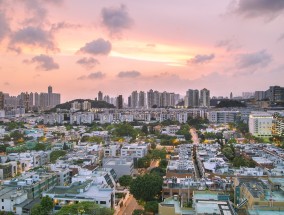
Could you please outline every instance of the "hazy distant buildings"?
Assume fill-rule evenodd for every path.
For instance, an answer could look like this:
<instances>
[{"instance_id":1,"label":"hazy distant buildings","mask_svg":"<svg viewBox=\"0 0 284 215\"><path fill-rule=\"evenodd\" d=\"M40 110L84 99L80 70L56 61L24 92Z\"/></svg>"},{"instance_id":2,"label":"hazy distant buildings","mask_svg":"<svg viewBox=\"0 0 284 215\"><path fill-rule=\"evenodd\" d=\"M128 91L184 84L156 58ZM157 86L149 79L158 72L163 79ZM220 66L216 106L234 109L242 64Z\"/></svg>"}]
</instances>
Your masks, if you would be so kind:
<instances>
[{"instance_id":1,"label":"hazy distant buildings","mask_svg":"<svg viewBox=\"0 0 284 215\"><path fill-rule=\"evenodd\" d=\"M265 92L263 91L255 91L255 92L254 96L255 100L259 101L265 99Z\"/></svg>"},{"instance_id":2,"label":"hazy distant buildings","mask_svg":"<svg viewBox=\"0 0 284 215\"><path fill-rule=\"evenodd\" d=\"M185 101L185 106L188 107L198 107L199 105L199 92L196 88L196 90L190 89L186 92Z\"/></svg>"},{"instance_id":3,"label":"hazy distant buildings","mask_svg":"<svg viewBox=\"0 0 284 215\"><path fill-rule=\"evenodd\" d=\"M138 104L139 109L140 108L144 108L145 106L146 99L146 95L144 91L140 91L139 94L138 99L139 97Z\"/></svg>"},{"instance_id":4,"label":"hazy distant buildings","mask_svg":"<svg viewBox=\"0 0 284 215\"><path fill-rule=\"evenodd\" d=\"M131 107L133 108L137 108L138 106L138 92L137 91L133 91L131 94Z\"/></svg>"},{"instance_id":5,"label":"hazy distant buildings","mask_svg":"<svg viewBox=\"0 0 284 215\"><path fill-rule=\"evenodd\" d=\"M98 93L98 101L103 101L103 94L100 90Z\"/></svg>"},{"instance_id":6,"label":"hazy distant buildings","mask_svg":"<svg viewBox=\"0 0 284 215\"><path fill-rule=\"evenodd\" d=\"M210 91L205 88L201 90L200 93L200 107L210 107Z\"/></svg>"},{"instance_id":7,"label":"hazy distant buildings","mask_svg":"<svg viewBox=\"0 0 284 215\"><path fill-rule=\"evenodd\" d=\"M240 112L238 111L209 111L207 117L210 123L232 123L236 122L236 120L240 114Z\"/></svg>"},{"instance_id":8,"label":"hazy distant buildings","mask_svg":"<svg viewBox=\"0 0 284 215\"><path fill-rule=\"evenodd\" d=\"M73 102L71 104L71 109L74 111L81 110L81 103L77 101Z\"/></svg>"},{"instance_id":9,"label":"hazy distant buildings","mask_svg":"<svg viewBox=\"0 0 284 215\"><path fill-rule=\"evenodd\" d=\"M152 107L154 106L159 107L161 106L161 95L158 91L154 91L154 103Z\"/></svg>"},{"instance_id":10,"label":"hazy distant buildings","mask_svg":"<svg viewBox=\"0 0 284 215\"><path fill-rule=\"evenodd\" d=\"M284 102L284 87L276 86L270 86L270 87L266 93L266 97L267 95L271 103L278 102Z\"/></svg>"},{"instance_id":11,"label":"hazy distant buildings","mask_svg":"<svg viewBox=\"0 0 284 215\"><path fill-rule=\"evenodd\" d=\"M123 107L123 99L122 95L120 95L117 97L116 106L118 109L122 109Z\"/></svg>"},{"instance_id":12,"label":"hazy distant buildings","mask_svg":"<svg viewBox=\"0 0 284 215\"><path fill-rule=\"evenodd\" d=\"M0 92L0 110L3 110L4 108L4 96L3 92Z\"/></svg>"},{"instance_id":13,"label":"hazy distant buildings","mask_svg":"<svg viewBox=\"0 0 284 215\"><path fill-rule=\"evenodd\" d=\"M174 93L170 93L165 91L163 92L154 91L151 89L146 94L143 90L138 93L138 91L133 91L129 97L127 103L129 108L145 108L160 107L164 107L175 106L178 101L179 97L179 95Z\"/></svg>"},{"instance_id":14,"label":"hazy distant buildings","mask_svg":"<svg viewBox=\"0 0 284 215\"><path fill-rule=\"evenodd\" d=\"M27 91L26 93L21 93L20 106L24 107L26 112L27 112L29 111L31 106L30 105L30 95Z\"/></svg>"},{"instance_id":15,"label":"hazy distant buildings","mask_svg":"<svg viewBox=\"0 0 284 215\"><path fill-rule=\"evenodd\" d=\"M82 104L82 109L83 111L87 111L91 109L91 102L87 101L84 101Z\"/></svg>"},{"instance_id":16,"label":"hazy distant buildings","mask_svg":"<svg viewBox=\"0 0 284 215\"><path fill-rule=\"evenodd\" d=\"M104 96L104 101L108 103L110 103L110 97L107 95Z\"/></svg>"},{"instance_id":17,"label":"hazy distant buildings","mask_svg":"<svg viewBox=\"0 0 284 215\"><path fill-rule=\"evenodd\" d=\"M154 104L154 92L151 88L147 93L147 106L148 108L152 108Z\"/></svg>"},{"instance_id":18,"label":"hazy distant buildings","mask_svg":"<svg viewBox=\"0 0 284 215\"><path fill-rule=\"evenodd\" d=\"M242 99L249 99L254 98L254 92L243 92L242 95Z\"/></svg>"},{"instance_id":19,"label":"hazy distant buildings","mask_svg":"<svg viewBox=\"0 0 284 215\"><path fill-rule=\"evenodd\" d=\"M60 94L52 92L52 88L50 85L48 88L48 92L46 93L39 93L35 92L35 93L22 92L20 95L16 96L11 96L8 94L4 94L4 109L9 111L13 109L20 108L24 108L26 112L33 109L46 110L47 110L54 107L59 104L60 104Z\"/></svg>"}]
</instances>

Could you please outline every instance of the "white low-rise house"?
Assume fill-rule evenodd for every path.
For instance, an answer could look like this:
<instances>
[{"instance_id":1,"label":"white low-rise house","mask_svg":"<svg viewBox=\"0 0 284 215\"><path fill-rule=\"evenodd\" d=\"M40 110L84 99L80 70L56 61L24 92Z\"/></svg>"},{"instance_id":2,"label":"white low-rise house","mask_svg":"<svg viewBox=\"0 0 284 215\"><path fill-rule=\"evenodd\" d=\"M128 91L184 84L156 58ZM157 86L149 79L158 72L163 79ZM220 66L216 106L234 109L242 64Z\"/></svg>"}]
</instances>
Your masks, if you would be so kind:
<instances>
[{"instance_id":1,"label":"white low-rise house","mask_svg":"<svg viewBox=\"0 0 284 215\"><path fill-rule=\"evenodd\" d=\"M43 130L37 129L32 129L28 130L25 130L25 133L27 137L32 137L34 139L40 138L40 137L44 136L44 134Z\"/></svg>"},{"instance_id":2,"label":"white low-rise house","mask_svg":"<svg viewBox=\"0 0 284 215\"><path fill-rule=\"evenodd\" d=\"M27 200L27 192L24 191L24 190L13 187L5 187L0 190L0 199L2 199L2 201L0 201L0 209L1 211L12 212L16 214L22 214L22 208L17 206L22 203L26 200Z\"/></svg>"},{"instance_id":3,"label":"white low-rise house","mask_svg":"<svg viewBox=\"0 0 284 215\"><path fill-rule=\"evenodd\" d=\"M268 168L266 172L268 176L284 176L284 167L283 165L279 165L274 168L269 170Z\"/></svg>"},{"instance_id":4,"label":"white low-rise house","mask_svg":"<svg viewBox=\"0 0 284 215\"><path fill-rule=\"evenodd\" d=\"M168 172L180 173L185 174L194 175L195 173L195 169L193 161L191 158L192 146L191 144L182 144L175 148L175 152L179 154L175 156L171 156L171 160L168 162L167 171Z\"/></svg>"},{"instance_id":5,"label":"white low-rise house","mask_svg":"<svg viewBox=\"0 0 284 215\"><path fill-rule=\"evenodd\" d=\"M47 192L43 192L43 196L48 196L53 199L55 205L54 210L60 210L61 207L67 204L86 201L91 202L95 202L95 203L108 208L112 208L114 205L114 189L107 185L97 183L92 180L87 180L83 182L75 182L68 186L57 186Z\"/></svg>"},{"instance_id":6,"label":"white low-rise house","mask_svg":"<svg viewBox=\"0 0 284 215\"><path fill-rule=\"evenodd\" d=\"M0 178L1 180L15 177L18 171L17 166L17 162L13 161L12 161L5 163L1 163L0 166Z\"/></svg>"},{"instance_id":7,"label":"white low-rise house","mask_svg":"<svg viewBox=\"0 0 284 215\"><path fill-rule=\"evenodd\" d=\"M103 161L103 168L113 168L116 173L118 178L119 178L124 175L130 175L132 176L134 172L134 163L132 158L104 158Z\"/></svg>"},{"instance_id":8,"label":"white low-rise house","mask_svg":"<svg viewBox=\"0 0 284 215\"><path fill-rule=\"evenodd\" d=\"M117 157L119 155L120 151L120 145L116 144L114 145L110 145L103 148L104 153L104 157Z\"/></svg>"},{"instance_id":9,"label":"white low-rise house","mask_svg":"<svg viewBox=\"0 0 284 215\"><path fill-rule=\"evenodd\" d=\"M55 210L59 210L63 206L69 203L83 201L89 201L94 202L108 208L113 207L114 203L114 196L117 178L116 174L113 169L105 168L100 169L96 169L92 171L85 169L79 169L78 174L72 177L72 182L70 186L58 186L47 192L43 193L43 196L48 196L53 198L55 206Z\"/></svg>"},{"instance_id":10,"label":"white low-rise house","mask_svg":"<svg viewBox=\"0 0 284 215\"><path fill-rule=\"evenodd\" d=\"M264 174L264 169L259 167L253 168L242 167L238 170L235 170L234 175L239 176L263 176Z\"/></svg>"},{"instance_id":11,"label":"white low-rise house","mask_svg":"<svg viewBox=\"0 0 284 215\"><path fill-rule=\"evenodd\" d=\"M30 169L31 168L42 166L48 163L50 158L50 152L52 151L31 151L33 152L15 153L10 153L8 156L8 158L12 161L19 161L22 166L22 171L26 171Z\"/></svg>"},{"instance_id":12,"label":"white low-rise house","mask_svg":"<svg viewBox=\"0 0 284 215\"><path fill-rule=\"evenodd\" d=\"M169 125L171 126L167 126L163 128L162 129L161 133L164 134L166 134L172 136L176 135L176 133L180 128L180 126L174 125Z\"/></svg>"},{"instance_id":13,"label":"white low-rise house","mask_svg":"<svg viewBox=\"0 0 284 215\"><path fill-rule=\"evenodd\" d=\"M51 164L50 166L50 170L56 173L57 175L58 180L58 184L61 186L66 186L70 184L71 182L72 170L67 167L69 166L65 165L55 164Z\"/></svg>"},{"instance_id":14,"label":"white low-rise house","mask_svg":"<svg viewBox=\"0 0 284 215\"><path fill-rule=\"evenodd\" d=\"M87 180L91 180L95 182L95 183L108 185L109 186L112 188L114 188L116 184L117 178L117 176L114 170L109 168L101 168L103 169L98 169L92 170L94 171L84 169L80 169L77 174L72 177L72 183L77 182L84 182Z\"/></svg>"},{"instance_id":15,"label":"white low-rise house","mask_svg":"<svg viewBox=\"0 0 284 215\"><path fill-rule=\"evenodd\" d=\"M228 172L229 168L228 164L222 159L224 158L220 158L214 157L216 158L210 158L208 161L204 162L203 163L205 170L212 171L214 173L218 173L216 172L221 173ZM222 170L221 172L217 170Z\"/></svg>"},{"instance_id":16,"label":"white low-rise house","mask_svg":"<svg viewBox=\"0 0 284 215\"><path fill-rule=\"evenodd\" d=\"M141 158L147 155L148 151L148 144L125 144L121 149L121 157L128 157L137 158Z\"/></svg>"},{"instance_id":17,"label":"white low-rise house","mask_svg":"<svg viewBox=\"0 0 284 215\"><path fill-rule=\"evenodd\" d=\"M167 168L168 171L173 171L186 173L193 174L194 172L194 166L193 161L189 160L171 160L168 165Z\"/></svg>"},{"instance_id":18,"label":"white low-rise house","mask_svg":"<svg viewBox=\"0 0 284 215\"><path fill-rule=\"evenodd\" d=\"M267 166L267 165L272 166L273 165L273 161L269 159L262 157L252 157L252 160L256 162L256 163L260 165Z\"/></svg>"}]
</instances>

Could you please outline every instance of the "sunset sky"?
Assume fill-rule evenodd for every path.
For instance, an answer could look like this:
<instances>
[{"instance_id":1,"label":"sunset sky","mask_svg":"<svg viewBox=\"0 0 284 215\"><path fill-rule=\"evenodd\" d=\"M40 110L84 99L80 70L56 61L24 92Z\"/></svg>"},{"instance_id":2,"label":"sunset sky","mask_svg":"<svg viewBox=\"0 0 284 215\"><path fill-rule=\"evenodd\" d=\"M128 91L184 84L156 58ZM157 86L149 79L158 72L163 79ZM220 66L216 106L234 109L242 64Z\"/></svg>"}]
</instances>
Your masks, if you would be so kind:
<instances>
[{"instance_id":1,"label":"sunset sky","mask_svg":"<svg viewBox=\"0 0 284 215\"><path fill-rule=\"evenodd\" d=\"M79 98L95 98L99 90L114 97L119 94L128 95L134 90L154 90L174 92L184 95L187 89L201 89L205 87L211 91L211 96L229 96L230 91L236 96L246 91L265 90L271 85L277 85L284 86L284 0L143 0L139 1L131 0L81 0L0 0L0 90L14 95L18 94L22 91L35 92L46 92L48 85L52 85L55 92L61 93L63 101Z\"/></svg>"}]
</instances>

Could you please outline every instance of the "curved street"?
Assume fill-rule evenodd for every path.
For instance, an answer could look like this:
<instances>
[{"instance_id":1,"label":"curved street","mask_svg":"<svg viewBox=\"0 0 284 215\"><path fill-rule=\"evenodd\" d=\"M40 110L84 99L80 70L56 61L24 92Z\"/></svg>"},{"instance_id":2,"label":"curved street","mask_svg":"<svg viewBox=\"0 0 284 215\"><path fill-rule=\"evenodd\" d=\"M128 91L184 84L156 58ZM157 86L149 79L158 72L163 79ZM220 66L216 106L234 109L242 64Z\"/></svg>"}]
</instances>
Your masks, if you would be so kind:
<instances>
[{"instance_id":1,"label":"curved street","mask_svg":"<svg viewBox=\"0 0 284 215\"><path fill-rule=\"evenodd\" d=\"M117 215L131 215L134 210L137 209L143 209L143 207L138 204L135 198L131 195L130 196L123 207L122 208Z\"/></svg>"},{"instance_id":2,"label":"curved street","mask_svg":"<svg viewBox=\"0 0 284 215\"><path fill-rule=\"evenodd\" d=\"M196 178L200 178L201 176L200 171L197 164L196 153L199 142L200 144L199 139L195 128L191 128L190 130L191 136L192 134L193 148L193 152L192 157L194 165L195 172L195 176Z\"/></svg>"}]
</instances>

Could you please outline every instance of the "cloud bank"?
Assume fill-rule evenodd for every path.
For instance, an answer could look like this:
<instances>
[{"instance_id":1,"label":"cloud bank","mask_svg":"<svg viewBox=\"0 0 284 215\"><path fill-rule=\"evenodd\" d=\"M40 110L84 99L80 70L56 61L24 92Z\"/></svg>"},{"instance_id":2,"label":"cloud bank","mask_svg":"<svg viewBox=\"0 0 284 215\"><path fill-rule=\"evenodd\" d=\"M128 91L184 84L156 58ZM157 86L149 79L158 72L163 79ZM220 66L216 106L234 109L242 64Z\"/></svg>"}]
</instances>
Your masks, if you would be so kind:
<instances>
[{"instance_id":1,"label":"cloud bank","mask_svg":"<svg viewBox=\"0 0 284 215\"><path fill-rule=\"evenodd\" d=\"M37 64L36 69L41 70L48 71L52 70L59 69L59 64L56 63L53 59L53 58L47 55L42 54L37 56L36 56L31 59L30 61L26 60L24 62L26 63Z\"/></svg>"},{"instance_id":2,"label":"cloud bank","mask_svg":"<svg viewBox=\"0 0 284 215\"><path fill-rule=\"evenodd\" d=\"M126 6L122 4L120 7L115 7L103 8L101 12L102 19L102 23L108 30L111 35L119 33L121 33L123 30L128 29L132 26L133 22L128 13Z\"/></svg>"},{"instance_id":3,"label":"cloud bank","mask_svg":"<svg viewBox=\"0 0 284 215\"><path fill-rule=\"evenodd\" d=\"M110 42L105 40L101 38L99 38L99 39L91 41L92 42L86 43L84 47L80 48L79 53L82 53L96 55L108 55L110 52L112 47Z\"/></svg>"},{"instance_id":4,"label":"cloud bank","mask_svg":"<svg viewBox=\"0 0 284 215\"><path fill-rule=\"evenodd\" d=\"M80 77L76 79L79 80L93 80L106 78L104 77L107 75L99 71L98 72L90 73L90 74L86 76L84 75L85 76L80 76Z\"/></svg>"},{"instance_id":5,"label":"cloud bank","mask_svg":"<svg viewBox=\"0 0 284 215\"><path fill-rule=\"evenodd\" d=\"M209 54L211 55L197 55L193 58L187 61L189 65L190 64L202 64L207 63L214 59L215 57L215 55L213 54Z\"/></svg>"},{"instance_id":6,"label":"cloud bank","mask_svg":"<svg viewBox=\"0 0 284 215\"><path fill-rule=\"evenodd\" d=\"M117 77L122 78L135 78L140 76L141 74L140 72L136 71L132 70L134 71L122 71L118 73Z\"/></svg>"}]
</instances>

